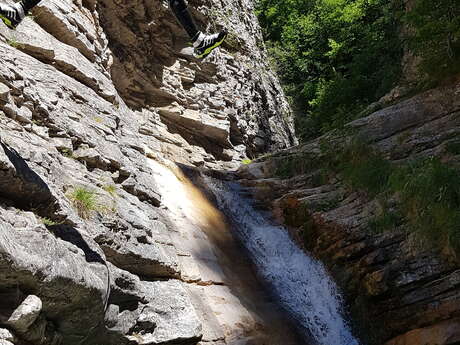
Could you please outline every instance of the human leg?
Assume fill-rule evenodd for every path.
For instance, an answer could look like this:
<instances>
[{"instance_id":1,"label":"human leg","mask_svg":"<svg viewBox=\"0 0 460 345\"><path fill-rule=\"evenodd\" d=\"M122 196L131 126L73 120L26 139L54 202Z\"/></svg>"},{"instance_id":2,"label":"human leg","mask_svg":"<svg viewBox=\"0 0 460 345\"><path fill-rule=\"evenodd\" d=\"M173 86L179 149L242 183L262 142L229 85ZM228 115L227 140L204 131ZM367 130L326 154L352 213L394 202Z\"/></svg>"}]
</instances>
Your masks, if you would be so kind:
<instances>
[{"instance_id":1,"label":"human leg","mask_svg":"<svg viewBox=\"0 0 460 345\"><path fill-rule=\"evenodd\" d=\"M210 54L213 50L222 44L227 34L225 31L215 34L207 35L198 30L184 0L169 0L169 5L179 22L188 34L192 42L195 49L195 55L200 58L203 58Z\"/></svg>"},{"instance_id":2,"label":"human leg","mask_svg":"<svg viewBox=\"0 0 460 345\"><path fill-rule=\"evenodd\" d=\"M12 5L4 3L0 3L0 19L9 27L13 29L20 23L31 9L38 4L42 0L23 0Z\"/></svg>"},{"instance_id":3,"label":"human leg","mask_svg":"<svg viewBox=\"0 0 460 345\"><path fill-rule=\"evenodd\" d=\"M197 28L184 0L169 0L169 5L176 17L179 22L188 34L191 40L195 41L198 36L200 32Z\"/></svg>"}]
</instances>

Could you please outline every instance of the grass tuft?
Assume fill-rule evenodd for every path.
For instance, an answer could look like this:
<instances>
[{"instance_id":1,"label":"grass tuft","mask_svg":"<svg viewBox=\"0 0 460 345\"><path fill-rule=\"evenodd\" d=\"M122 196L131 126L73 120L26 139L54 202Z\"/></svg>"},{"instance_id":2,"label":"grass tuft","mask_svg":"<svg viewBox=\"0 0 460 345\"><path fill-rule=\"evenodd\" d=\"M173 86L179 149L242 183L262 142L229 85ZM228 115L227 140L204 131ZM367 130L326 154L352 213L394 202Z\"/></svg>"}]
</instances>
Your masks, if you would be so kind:
<instances>
[{"instance_id":1,"label":"grass tuft","mask_svg":"<svg viewBox=\"0 0 460 345\"><path fill-rule=\"evenodd\" d=\"M73 190L68 196L76 210L79 216L83 219L89 219L94 212L99 210L99 204L98 206L97 196L95 192L90 190L83 187L78 187Z\"/></svg>"},{"instance_id":2,"label":"grass tuft","mask_svg":"<svg viewBox=\"0 0 460 345\"><path fill-rule=\"evenodd\" d=\"M118 196L117 191L117 189L116 185L113 184L103 185L102 189L109 193L112 197L116 197Z\"/></svg>"},{"instance_id":3,"label":"grass tuft","mask_svg":"<svg viewBox=\"0 0 460 345\"><path fill-rule=\"evenodd\" d=\"M50 219L45 217L46 218L40 218L41 222L46 226L50 226L57 225L58 223Z\"/></svg>"}]
</instances>

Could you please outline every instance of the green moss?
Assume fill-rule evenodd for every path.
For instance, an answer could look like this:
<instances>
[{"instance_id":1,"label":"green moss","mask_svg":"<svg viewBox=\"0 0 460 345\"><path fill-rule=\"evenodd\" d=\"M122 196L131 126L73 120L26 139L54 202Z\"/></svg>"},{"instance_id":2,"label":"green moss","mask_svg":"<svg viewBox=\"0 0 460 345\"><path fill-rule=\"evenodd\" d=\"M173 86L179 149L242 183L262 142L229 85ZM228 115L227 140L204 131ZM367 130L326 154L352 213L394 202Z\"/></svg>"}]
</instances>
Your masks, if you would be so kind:
<instances>
[{"instance_id":1,"label":"green moss","mask_svg":"<svg viewBox=\"0 0 460 345\"><path fill-rule=\"evenodd\" d=\"M250 159L244 159L243 161L242 159L242 164L247 165L252 163L252 160Z\"/></svg>"},{"instance_id":2,"label":"green moss","mask_svg":"<svg viewBox=\"0 0 460 345\"><path fill-rule=\"evenodd\" d=\"M60 151L59 152L65 157L73 159L77 159L76 158L74 155L73 150L72 150L68 148L62 148L58 150Z\"/></svg>"}]
</instances>

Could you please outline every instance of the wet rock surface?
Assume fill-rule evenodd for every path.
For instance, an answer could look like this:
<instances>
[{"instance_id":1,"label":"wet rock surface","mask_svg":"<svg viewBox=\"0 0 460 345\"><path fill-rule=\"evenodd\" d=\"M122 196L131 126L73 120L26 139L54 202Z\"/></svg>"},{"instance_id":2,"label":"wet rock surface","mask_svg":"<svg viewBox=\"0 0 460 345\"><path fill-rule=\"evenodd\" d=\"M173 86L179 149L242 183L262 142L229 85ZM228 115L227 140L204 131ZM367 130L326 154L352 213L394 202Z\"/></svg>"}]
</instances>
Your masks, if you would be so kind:
<instances>
[{"instance_id":1,"label":"wet rock surface","mask_svg":"<svg viewBox=\"0 0 460 345\"><path fill-rule=\"evenodd\" d=\"M431 246L424 246L401 228L381 233L370 230L369 223L382 209L381 203L359 192L354 192L345 186L337 176L324 180L318 179L319 166L316 162L324 158L321 147L324 142L332 143L332 147L339 148L345 137L339 137L328 134L324 137L294 148L283 151L239 169L240 181L248 187L248 192L260 200L261 206L272 210L278 220L290 226L293 235L299 243L325 263L345 294L352 317L361 333L361 337L366 343L394 345L411 344L456 344L458 340L458 317L460 313L460 265L456 259ZM458 164L458 152L454 152L448 147L460 140L460 107L459 100L460 86L458 82L434 89L350 123L348 127L390 160L399 162L420 157L436 156L453 165ZM280 178L280 166L295 156L313 163L305 165L304 171L291 178Z\"/></svg>"}]
</instances>

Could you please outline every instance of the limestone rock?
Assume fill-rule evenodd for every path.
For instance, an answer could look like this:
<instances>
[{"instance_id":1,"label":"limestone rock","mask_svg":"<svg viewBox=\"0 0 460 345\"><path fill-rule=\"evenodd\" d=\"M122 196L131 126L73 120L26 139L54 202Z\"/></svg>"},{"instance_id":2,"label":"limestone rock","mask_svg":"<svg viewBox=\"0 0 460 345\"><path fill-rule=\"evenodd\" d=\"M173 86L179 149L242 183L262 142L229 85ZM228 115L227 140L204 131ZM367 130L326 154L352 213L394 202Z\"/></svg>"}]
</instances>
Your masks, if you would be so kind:
<instances>
[{"instance_id":1,"label":"limestone rock","mask_svg":"<svg viewBox=\"0 0 460 345\"><path fill-rule=\"evenodd\" d=\"M248 193L260 200L260 204L272 209L277 219L290 226L294 239L324 262L343 290L351 309L351 316L361 332L363 343L392 345L425 344L453 344L458 342L458 313L460 309L460 268L458 260L448 259L436 248L417 245L414 236L410 236L398 226L391 230L379 234L369 230L369 222L382 212L381 203L358 191L353 191L342 183L340 178L317 178L322 174L317 162L324 158L321 148L322 142L327 142L335 148L340 148L349 136L335 136L330 133L320 138L257 160L248 166L241 167L238 172L242 183L247 186ZM459 79L425 92L347 124L354 134L382 153L384 157L396 163L412 159L435 156L458 166L458 150L452 149L460 139L460 105L459 101L460 83ZM303 160L312 164L303 164L297 175L290 178L281 178L280 168L288 161L295 162Z\"/></svg>"},{"instance_id":2,"label":"limestone rock","mask_svg":"<svg viewBox=\"0 0 460 345\"><path fill-rule=\"evenodd\" d=\"M14 342L15 341L15 337L14 336L8 329L0 328L0 340L9 341Z\"/></svg>"},{"instance_id":3,"label":"limestone rock","mask_svg":"<svg viewBox=\"0 0 460 345\"><path fill-rule=\"evenodd\" d=\"M42 301L37 296L31 295L24 300L8 319L5 324L13 328L19 333L25 333L29 328L37 319L42 309Z\"/></svg>"},{"instance_id":4,"label":"limestone rock","mask_svg":"<svg viewBox=\"0 0 460 345\"><path fill-rule=\"evenodd\" d=\"M162 1L96 1L47 0L41 2L15 31L0 23L0 323L4 325L27 296L34 295L42 301L41 311L14 332L18 339L4 338L4 342L47 345L197 344L202 338L204 325L207 342L225 342L225 332L210 310L195 301L186 285L194 281L222 284L222 269L215 260L210 268L206 258L181 255L179 229L165 203L159 184L165 183L152 167L153 160L218 169L234 169L244 158L296 143L291 112L278 81L269 66L251 1L190 1L190 7L199 26L220 21L237 36L235 47L230 41L203 62L181 52L187 41L186 34ZM88 192L77 200L90 216L80 218L72 192L80 185ZM228 13L231 18L212 18L214 13ZM199 317L195 308L206 314L204 318ZM212 254L208 244L205 257Z\"/></svg>"},{"instance_id":5,"label":"limestone rock","mask_svg":"<svg viewBox=\"0 0 460 345\"><path fill-rule=\"evenodd\" d=\"M13 343L7 340L0 339L0 345L14 345Z\"/></svg>"},{"instance_id":6,"label":"limestone rock","mask_svg":"<svg viewBox=\"0 0 460 345\"><path fill-rule=\"evenodd\" d=\"M386 345L430 345L434 344L441 345L445 345L454 344L460 341L460 319L453 319L448 321L442 322L429 327L413 330L403 335L389 341L384 344Z\"/></svg>"}]
</instances>

